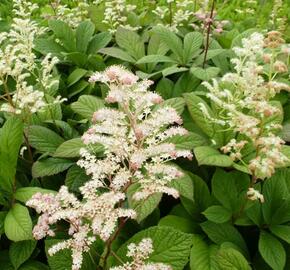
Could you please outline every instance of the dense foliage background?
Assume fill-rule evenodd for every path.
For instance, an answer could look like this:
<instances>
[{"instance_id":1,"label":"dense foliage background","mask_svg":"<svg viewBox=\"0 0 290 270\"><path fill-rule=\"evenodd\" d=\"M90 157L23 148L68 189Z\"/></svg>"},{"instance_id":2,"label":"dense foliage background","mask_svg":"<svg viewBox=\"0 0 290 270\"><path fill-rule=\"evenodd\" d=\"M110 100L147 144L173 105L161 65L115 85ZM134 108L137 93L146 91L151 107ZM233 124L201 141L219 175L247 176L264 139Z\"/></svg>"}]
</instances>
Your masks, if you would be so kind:
<instances>
[{"instance_id":1,"label":"dense foliage background","mask_svg":"<svg viewBox=\"0 0 290 270\"><path fill-rule=\"evenodd\" d=\"M287 69L273 77L289 87L289 51L290 31L289 22L290 8L289 1L218 1L44 1L25 1L39 6L24 18L37 23L36 33L31 40L34 65L33 71L25 67L31 74L24 80L35 89L43 91L44 99L48 106L34 112L28 107L18 108L21 113L0 111L0 150L0 268L26 270L46 269L61 270L71 269L71 251L63 250L53 256L47 254L48 248L62 239L67 239L67 225L64 221L54 227L57 236L37 241L32 238L32 230L39 216L35 211L25 205L32 195L38 192L55 194L64 183L76 196L80 196L79 188L90 179L85 170L77 165L83 143L81 137L90 126L93 113L103 107L109 89L105 84L88 82L95 71L103 71L109 66L117 64L123 65L141 78L155 81L150 89L161 95L166 105L171 106L182 115L183 125L190 133L186 136L174 138L173 142L177 148L190 150L194 153L193 160L179 159L173 162L185 173L177 187L181 198L175 199L167 195L155 194L139 204L137 220L129 220L110 246L116 256L126 262L126 249L129 242L139 243L143 237L150 237L154 244L154 250L148 261L170 264L174 270L239 269L277 270L290 269L290 177L289 162L264 181L258 181L256 188L264 195L264 202L247 199L247 192L253 177L245 165L240 162L235 162L219 150L233 138L238 138L237 133L217 131L216 126L205 118L199 104L205 104L212 116L218 115L219 107L206 95L209 91L203 83L235 71L231 59L235 58L234 47L243 47L242 40L257 32L265 34L273 29L279 31L287 52L281 59ZM1 35L0 78L1 105L8 103L18 90L19 77L8 72L4 48L9 44L16 48L22 41ZM284 126L276 134L286 142L281 151L290 159L290 114L289 91L282 91L269 100L283 112L277 117L269 117L267 121ZM108 269L120 263L111 253L105 264L102 254L106 254L107 243L98 240L84 257L82 270L99 269ZM12 8L18 1L3 0L0 4L0 32L5 33L14 30L25 38L25 31L21 33L21 28L13 28L14 19L20 17ZM45 59L48 55L59 60L49 71L48 82L41 86ZM15 55L24 62L28 59L19 53L29 45L23 41L23 46ZM101 160L104 149L100 145L95 151ZM253 151L251 147L245 155L249 161ZM133 206L132 199L125 203Z\"/></svg>"}]
</instances>

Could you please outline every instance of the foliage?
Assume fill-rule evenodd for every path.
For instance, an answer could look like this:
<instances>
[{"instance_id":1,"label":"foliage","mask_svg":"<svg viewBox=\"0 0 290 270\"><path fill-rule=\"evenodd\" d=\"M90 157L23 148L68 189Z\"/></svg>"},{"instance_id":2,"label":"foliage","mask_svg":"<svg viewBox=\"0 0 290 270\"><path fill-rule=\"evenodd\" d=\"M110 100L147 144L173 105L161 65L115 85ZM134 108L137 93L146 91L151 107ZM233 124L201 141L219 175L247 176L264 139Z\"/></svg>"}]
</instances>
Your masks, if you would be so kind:
<instances>
[{"instance_id":1,"label":"foliage","mask_svg":"<svg viewBox=\"0 0 290 270\"><path fill-rule=\"evenodd\" d=\"M290 268L290 160L289 45L289 2L280 0L270 1L255 0L213 1L160 0L156 1L119 0L43 1L14 0L0 2L0 267L4 269L96 269L181 270L268 269L281 270ZM92 224L90 203L111 205L102 214L102 222L96 219ZM118 188L111 185L120 168L128 171L130 181ZM147 156L144 162L140 153L161 143L164 147L159 156ZM151 165L167 166L168 174L158 171L153 174ZM125 92L130 98L128 103L123 100ZM97 176L104 182L96 186ZM47 233L43 235L37 234L39 228ZM143 149L134 157L135 149ZM46 207L51 207L50 211L42 211ZM102 169L105 175L97 175ZM127 152L121 153L122 146Z\"/></svg>"}]
</instances>

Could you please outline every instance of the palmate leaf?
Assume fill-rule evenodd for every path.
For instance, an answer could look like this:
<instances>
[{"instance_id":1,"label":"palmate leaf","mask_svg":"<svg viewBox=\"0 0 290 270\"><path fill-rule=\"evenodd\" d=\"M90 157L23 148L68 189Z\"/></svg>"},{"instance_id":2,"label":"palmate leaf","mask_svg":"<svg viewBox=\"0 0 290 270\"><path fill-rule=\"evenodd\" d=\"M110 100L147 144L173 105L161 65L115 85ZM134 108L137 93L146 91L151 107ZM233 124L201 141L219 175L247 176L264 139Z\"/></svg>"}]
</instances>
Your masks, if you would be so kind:
<instances>
[{"instance_id":1,"label":"palmate leaf","mask_svg":"<svg viewBox=\"0 0 290 270\"><path fill-rule=\"evenodd\" d=\"M80 23L76 30L76 48L79 52L84 53L86 52L90 41L93 35L95 30L95 26L92 22L87 20Z\"/></svg>"}]
</instances>

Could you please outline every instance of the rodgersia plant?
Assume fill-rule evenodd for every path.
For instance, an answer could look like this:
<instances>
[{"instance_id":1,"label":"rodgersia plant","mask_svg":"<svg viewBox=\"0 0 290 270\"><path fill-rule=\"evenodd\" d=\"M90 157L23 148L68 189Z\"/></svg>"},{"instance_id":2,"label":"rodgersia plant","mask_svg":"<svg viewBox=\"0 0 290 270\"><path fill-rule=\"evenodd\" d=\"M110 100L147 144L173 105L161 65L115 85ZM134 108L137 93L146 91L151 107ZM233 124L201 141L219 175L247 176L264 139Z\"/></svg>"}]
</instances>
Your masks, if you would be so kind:
<instances>
[{"instance_id":1,"label":"rodgersia plant","mask_svg":"<svg viewBox=\"0 0 290 270\"><path fill-rule=\"evenodd\" d=\"M285 166L289 159L282 153L282 148L284 141L276 134L282 126L273 120L280 118L283 112L281 107L271 99L278 93L283 90L290 90L289 85L275 80L279 76L288 72L287 63L289 60L289 50L283 49L284 43L279 32L269 32L266 38L261 34L257 33L253 33L250 37L242 39L242 47L234 47L233 49L236 55L232 60L234 67L234 72L225 74L220 81L213 80L213 84L203 83L208 89L207 97L211 100L217 109L218 115L215 119L209 117L205 107L201 103L201 108L210 120L229 130L233 131L234 137L224 146L220 150L226 154L229 154L232 159L245 166L252 175L252 182L248 192L249 199L263 201L262 195L257 191L253 189L254 184L259 180L263 180L272 176L277 168ZM285 63L279 59L288 59ZM253 151L249 157L249 149Z\"/></svg>"},{"instance_id":2,"label":"rodgersia plant","mask_svg":"<svg viewBox=\"0 0 290 270\"><path fill-rule=\"evenodd\" d=\"M17 17L14 18L9 32L2 32L0 35L0 83L3 87L5 91L4 98L6 102L1 107L1 111L25 115L37 112L41 110L48 105L45 95L45 93L49 94L51 89L58 85L58 80L53 77L52 72L55 65L58 61L57 57L53 57L49 54L39 63L34 52L34 41L36 37L44 33L45 29L39 26L29 18L30 14L39 6L28 1L24 1L14 0L14 13ZM15 90L14 92L9 89L8 82L11 77L15 82ZM33 84L30 83L31 80L37 81ZM59 97L54 101L59 102Z\"/></svg>"},{"instance_id":3,"label":"rodgersia plant","mask_svg":"<svg viewBox=\"0 0 290 270\"><path fill-rule=\"evenodd\" d=\"M118 108L102 108L94 113L91 128L81 137L86 146L80 150L81 159L76 163L92 178L80 188L82 198L78 199L74 194L69 193L68 188L63 186L57 195L47 194L36 194L26 204L36 209L41 215L33 231L34 237L40 239L48 235L55 236L51 226L62 219L70 224L68 234L72 237L50 248L48 252L51 256L58 251L67 248L72 249L73 269L79 269L82 262L82 253L88 251L90 246L98 237L107 243L106 261L110 251L110 246L127 219L136 217L139 209L129 209L126 203L128 197L127 190L133 184L139 186L133 196L133 200L143 200L156 193L166 193L176 198L180 195L177 190L171 186L171 182L184 174L179 169L168 162L179 157L192 158L192 153L187 150L176 149L175 145L166 141L170 138L177 135L181 136L187 133L185 129L179 126L182 122L181 118L173 107L161 106L162 99L157 93L147 91L152 82L147 80L142 80L121 66L111 66L103 72L96 72L90 77L90 82L100 82L106 84L110 89L106 98L107 103L118 103ZM133 257L133 262L118 269L171 269L158 263L155 267L143 263L152 249L152 243L148 240L143 240L139 246L129 247L129 256ZM97 158L94 152L95 144L103 144L104 150L104 158ZM148 249L140 248L144 246Z\"/></svg>"}]
</instances>

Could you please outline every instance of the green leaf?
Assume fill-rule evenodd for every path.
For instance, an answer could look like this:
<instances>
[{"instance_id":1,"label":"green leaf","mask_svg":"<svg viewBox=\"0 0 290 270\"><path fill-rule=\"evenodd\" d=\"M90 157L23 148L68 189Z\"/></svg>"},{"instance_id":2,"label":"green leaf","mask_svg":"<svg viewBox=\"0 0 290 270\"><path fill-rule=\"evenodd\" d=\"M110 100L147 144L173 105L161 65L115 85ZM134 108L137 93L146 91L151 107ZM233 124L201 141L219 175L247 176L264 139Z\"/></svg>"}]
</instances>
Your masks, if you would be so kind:
<instances>
[{"instance_id":1,"label":"green leaf","mask_svg":"<svg viewBox=\"0 0 290 270\"><path fill-rule=\"evenodd\" d=\"M29 259L36 246L37 242L33 240L29 240L25 241L15 242L10 245L9 252L10 261L11 261L15 269L18 269L23 263Z\"/></svg>"},{"instance_id":2,"label":"green leaf","mask_svg":"<svg viewBox=\"0 0 290 270\"><path fill-rule=\"evenodd\" d=\"M192 150L196 147L199 146L208 145L209 143L209 141L200 135L192 132L189 132L189 134L181 136L177 135L167 139L164 141L166 142L175 144L176 149L185 149Z\"/></svg>"},{"instance_id":3,"label":"green leaf","mask_svg":"<svg viewBox=\"0 0 290 270\"><path fill-rule=\"evenodd\" d=\"M51 193L56 193L55 191L47 189L45 189L38 187L25 187L21 188L18 188L14 194L16 200L20 201L21 202L25 203L36 193L44 193L42 194Z\"/></svg>"},{"instance_id":4,"label":"green leaf","mask_svg":"<svg viewBox=\"0 0 290 270\"><path fill-rule=\"evenodd\" d=\"M62 21L58 20L49 20L49 26L52 30L57 38L60 40L64 47L68 52L72 52L76 51L76 46L75 35L73 31L68 24Z\"/></svg>"},{"instance_id":5,"label":"green leaf","mask_svg":"<svg viewBox=\"0 0 290 270\"><path fill-rule=\"evenodd\" d=\"M21 270L49 270L48 266L38 261L30 260L26 262L18 269Z\"/></svg>"},{"instance_id":6,"label":"green leaf","mask_svg":"<svg viewBox=\"0 0 290 270\"><path fill-rule=\"evenodd\" d=\"M172 98L164 101L160 104L156 105L153 110L154 111L155 111L160 108L169 107L170 107L174 108L177 112L177 113L181 115L184 110L185 104L185 102L183 98Z\"/></svg>"},{"instance_id":7,"label":"green leaf","mask_svg":"<svg viewBox=\"0 0 290 270\"><path fill-rule=\"evenodd\" d=\"M76 83L77 82L84 76L87 74L87 70L82 69L80 68L76 68L69 76L67 79L67 82L68 86L66 87L69 87Z\"/></svg>"},{"instance_id":8,"label":"green leaf","mask_svg":"<svg viewBox=\"0 0 290 270\"><path fill-rule=\"evenodd\" d=\"M183 72L188 70L188 68L184 67L179 67L176 65L172 65L174 66L171 66L162 70L162 74L164 77L177 73Z\"/></svg>"},{"instance_id":9,"label":"green leaf","mask_svg":"<svg viewBox=\"0 0 290 270\"><path fill-rule=\"evenodd\" d=\"M242 250L244 255L248 255L248 252L246 244L244 240L238 231L235 227L231 225L226 223L222 224L217 224L210 221L207 221L203 223L202 222L201 226L204 231L211 240L217 244L221 245L225 242L230 242L234 244L240 249Z\"/></svg>"},{"instance_id":10,"label":"green leaf","mask_svg":"<svg viewBox=\"0 0 290 270\"><path fill-rule=\"evenodd\" d=\"M103 54L111 56L115 58L120 59L127 62L131 63L135 63L136 62L135 59L126 52L118 48L114 47L106 47L108 48L103 48L98 51Z\"/></svg>"},{"instance_id":11,"label":"green leaf","mask_svg":"<svg viewBox=\"0 0 290 270\"><path fill-rule=\"evenodd\" d=\"M68 53L64 53L65 59L67 61L72 63L77 66L81 67L85 67L88 61L88 56L86 54L78 52L72 52Z\"/></svg>"},{"instance_id":12,"label":"green leaf","mask_svg":"<svg viewBox=\"0 0 290 270\"><path fill-rule=\"evenodd\" d=\"M151 238L153 242L154 252L149 255L148 261L153 262L157 262L167 264L171 266L173 270L183 270L185 265L187 264L191 246L192 244L192 236L175 230L169 227L157 226L159 227L152 227L148 229L141 231L135 235L124 244L121 247L117 252L117 254L123 261L127 261L128 259L126 256L127 248L130 243L134 243L138 244L143 238Z\"/></svg>"},{"instance_id":13,"label":"green leaf","mask_svg":"<svg viewBox=\"0 0 290 270\"><path fill-rule=\"evenodd\" d=\"M160 63L165 62L172 63L176 63L176 60L175 60L168 56L160 55L147 55L138 60L136 64L153 63Z\"/></svg>"},{"instance_id":14,"label":"green leaf","mask_svg":"<svg viewBox=\"0 0 290 270\"><path fill-rule=\"evenodd\" d=\"M177 37L177 35L170 30L164 27L160 26L156 27L155 26L154 32L157 33L157 34L161 40L175 55L179 61L181 63L182 63L183 53L183 45L179 37Z\"/></svg>"},{"instance_id":15,"label":"green leaf","mask_svg":"<svg viewBox=\"0 0 290 270\"><path fill-rule=\"evenodd\" d=\"M217 166L222 167L228 167L232 166L233 162L229 156L221 154L219 151L211 147L207 146L199 146L194 149L194 153L199 165Z\"/></svg>"},{"instance_id":16,"label":"green leaf","mask_svg":"<svg viewBox=\"0 0 290 270\"><path fill-rule=\"evenodd\" d=\"M220 71L220 69L216 67L209 67L205 69L198 67L192 67L190 70L193 75L197 78L204 81L208 81L217 76Z\"/></svg>"},{"instance_id":17,"label":"green leaf","mask_svg":"<svg viewBox=\"0 0 290 270\"><path fill-rule=\"evenodd\" d=\"M38 161L33 164L32 169L32 174L34 178L48 176L57 174L64 171L74 164L75 163L69 160L57 158L49 158L47 159Z\"/></svg>"},{"instance_id":18,"label":"green leaf","mask_svg":"<svg viewBox=\"0 0 290 270\"><path fill-rule=\"evenodd\" d=\"M187 93L189 94L184 94L184 98L188 108L190 114L192 118L198 127L207 135L211 138L215 137L213 138L217 141L218 145L222 141L221 136L218 131L219 127L219 126L212 123L206 118L204 114L200 108L200 105L204 106L208 112L210 116L210 117L214 117L214 115L211 109L204 100L197 96L196 94L192 93Z\"/></svg>"},{"instance_id":19,"label":"green leaf","mask_svg":"<svg viewBox=\"0 0 290 270\"><path fill-rule=\"evenodd\" d=\"M290 244L290 226L286 225L272 225L274 226L270 226L270 231L276 236L285 241L289 244Z\"/></svg>"},{"instance_id":20,"label":"green leaf","mask_svg":"<svg viewBox=\"0 0 290 270\"><path fill-rule=\"evenodd\" d=\"M279 170L270 178L264 183L262 193L264 195L265 201L262 205L262 211L264 219L267 224L276 225L281 224L285 222L290 221L290 207L289 192L288 188L289 184L285 181L290 177L290 172L287 168L283 170Z\"/></svg>"},{"instance_id":21,"label":"green leaf","mask_svg":"<svg viewBox=\"0 0 290 270\"><path fill-rule=\"evenodd\" d=\"M54 153L58 146L64 142L64 139L58 135L58 134L51 130L45 127L41 126L33 125L34 126L30 126L27 130L27 133L30 145L39 151L44 153L45 152Z\"/></svg>"},{"instance_id":22,"label":"green leaf","mask_svg":"<svg viewBox=\"0 0 290 270\"><path fill-rule=\"evenodd\" d=\"M45 55L46 55L50 53L54 56L56 56L60 59L64 58L63 57L61 53L66 50L60 45L53 40L45 38L39 38L35 40L35 50Z\"/></svg>"},{"instance_id":23,"label":"green leaf","mask_svg":"<svg viewBox=\"0 0 290 270\"><path fill-rule=\"evenodd\" d=\"M167 99L171 98L173 94L173 90L174 84L171 80L166 78L162 78L158 83L155 90L156 90L156 92L162 96L162 98L166 100Z\"/></svg>"},{"instance_id":24,"label":"green leaf","mask_svg":"<svg viewBox=\"0 0 290 270\"><path fill-rule=\"evenodd\" d=\"M186 34L184 38L183 60L183 61L185 64L189 63L192 59L194 55L201 46L203 41L203 36L201 33L197 32L191 32L187 34Z\"/></svg>"},{"instance_id":25,"label":"green leaf","mask_svg":"<svg viewBox=\"0 0 290 270\"><path fill-rule=\"evenodd\" d=\"M206 218L209 220L216 223L224 223L230 220L231 216L231 212L227 209L223 207L218 205L213 205L215 206L211 206L202 213L206 216Z\"/></svg>"},{"instance_id":26,"label":"green leaf","mask_svg":"<svg viewBox=\"0 0 290 270\"><path fill-rule=\"evenodd\" d=\"M282 244L275 237L268 233L264 231L262 231L261 230L258 247L259 245L259 251L263 258L267 263L269 265L270 265L273 270L283 270L286 262L286 253L284 248Z\"/></svg>"},{"instance_id":27,"label":"green leaf","mask_svg":"<svg viewBox=\"0 0 290 270\"><path fill-rule=\"evenodd\" d=\"M200 216L200 213L206 209L211 205L212 201L208 187L205 181L196 175L195 175L191 173L189 174L193 183L194 191L194 196L190 200L183 198L181 198L181 200L182 204L189 214L195 218L195 220L202 220L205 218Z\"/></svg>"},{"instance_id":28,"label":"green leaf","mask_svg":"<svg viewBox=\"0 0 290 270\"><path fill-rule=\"evenodd\" d=\"M246 202L246 193L250 184L250 180L248 175L236 171L232 172L225 172L221 169L217 169L212 179L212 190L213 194L218 201L228 210L233 213L238 213L243 206ZM224 195L227 194L227 196Z\"/></svg>"},{"instance_id":29,"label":"green leaf","mask_svg":"<svg viewBox=\"0 0 290 270\"><path fill-rule=\"evenodd\" d=\"M121 27L119 27L116 32L116 42L118 46L124 49L136 60L142 58L145 54L145 48L143 43L141 39L137 33L131 30Z\"/></svg>"},{"instance_id":30,"label":"green leaf","mask_svg":"<svg viewBox=\"0 0 290 270\"><path fill-rule=\"evenodd\" d=\"M54 154L55 157L61 157L65 158L78 157L80 156L80 149L85 146L81 139L82 138L73 138L73 139L66 141L59 146L56 150Z\"/></svg>"},{"instance_id":31,"label":"green leaf","mask_svg":"<svg viewBox=\"0 0 290 270\"><path fill-rule=\"evenodd\" d=\"M88 45L93 35L95 30L95 26L94 25L91 21L87 20L82 22L78 25L78 26L76 30L76 47L78 51L84 53L87 51Z\"/></svg>"},{"instance_id":32,"label":"green leaf","mask_svg":"<svg viewBox=\"0 0 290 270\"><path fill-rule=\"evenodd\" d=\"M176 179L171 182L170 186L174 188L179 192L180 196L190 199L194 198L193 197L194 192L194 188L193 183L189 175L184 171L183 172L183 176L180 177ZM181 172L181 169L180 170Z\"/></svg>"},{"instance_id":33,"label":"green leaf","mask_svg":"<svg viewBox=\"0 0 290 270\"><path fill-rule=\"evenodd\" d=\"M28 240L32 239L32 222L29 213L28 209L20 204L17 203L13 205L13 206L9 211L5 219L4 227L5 229L5 233L8 239L15 242L20 241Z\"/></svg>"},{"instance_id":34,"label":"green leaf","mask_svg":"<svg viewBox=\"0 0 290 270\"><path fill-rule=\"evenodd\" d=\"M49 257L48 250L50 248L61 241L65 241L67 239L52 239L50 240L45 240L45 250L50 270L69 270L71 269L72 261L72 257L71 250L69 249L65 249L58 252L54 255ZM96 250L98 254L102 251L97 248L98 243L94 243L89 251L90 252L84 252L83 255L83 261L82 266L79 270L93 270L97 269L97 259Z\"/></svg>"},{"instance_id":35,"label":"green leaf","mask_svg":"<svg viewBox=\"0 0 290 270\"><path fill-rule=\"evenodd\" d=\"M159 220L158 226L166 226L171 227L176 230L186 233L194 233L198 232L199 227L198 224L193 222L192 220L181 217L170 215L168 215Z\"/></svg>"},{"instance_id":36,"label":"green leaf","mask_svg":"<svg viewBox=\"0 0 290 270\"><path fill-rule=\"evenodd\" d=\"M104 107L104 103L103 100L94 96L88 95L82 95L78 100L78 101L71 104L71 107L73 111L79 114L83 117L87 119L91 120L92 117L94 112L95 112L99 109Z\"/></svg>"},{"instance_id":37,"label":"green leaf","mask_svg":"<svg viewBox=\"0 0 290 270\"><path fill-rule=\"evenodd\" d=\"M217 253L215 259L219 268L219 269L226 270L250 270L251 268L248 263L247 261L241 253L236 250L232 248L221 248Z\"/></svg>"},{"instance_id":38,"label":"green leaf","mask_svg":"<svg viewBox=\"0 0 290 270\"><path fill-rule=\"evenodd\" d=\"M161 200L162 194L160 193L156 193L143 200L134 200L133 197L134 193L138 190L139 186L138 184L134 184L129 187L127 192L128 196L128 199L129 207L136 210L137 216L136 221L139 223L147 217L158 207L159 203Z\"/></svg>"},{"instance_id":39,"label":"green leaf","mask_svg":"<svg viewBox=\"0 0 290 270\"><path fill-rule=\"evenodd\" d=\"M112 38L112 35L108 32L102 32L95 35L94 36L89 44L87 52L89 54L93 54L97 53L100 49L105 47L108 45Z\"/></svg>"},{"instance_id":40,"label":"green leaf","mask_svg":"<svg viewBox=\"0 0 290 270\"><path fill-rule=\"evenodd\" d=\"M193 270L222 270L217 267L215 260L218 247L215 245L207 245L207 243L198 235L194 235L193 238L193 245L191 250L190 259L190 268Z\"/></svg>"},{"instance_id":41,"label":"green leaf","mask_svg":"<svg viewBox=\"0 0 290 270\"><path fill-rule=\"evenodd\" d=\"M73 192L79 192L79 187L83 186L85 182L89 180L90 178L85 172L85 170L76 165L73 165L68 171L66 175L65 181L65 185Z\"/></svg>"},{"instance_id":42,"label":"green leaf","mask_svg":"<svg viewBox=\"0 0 290 270\"><path fill-rule=\"evenodd\" d=\"M0 188L11 195L13 188L13 184L15 180L16 169L19 151L22 141L23 125L20 119L16 117L12 117L8 119L0 130Z\"/></svg>"}]
</instances>

